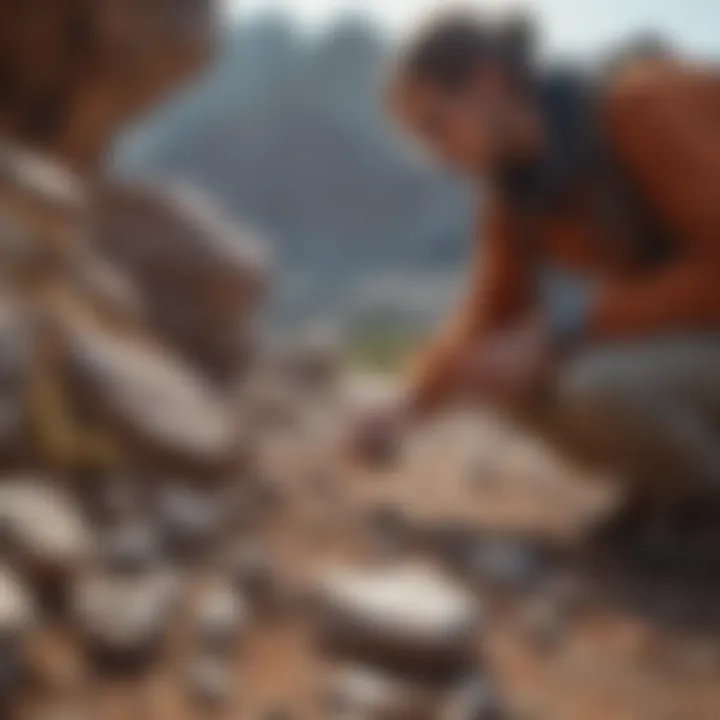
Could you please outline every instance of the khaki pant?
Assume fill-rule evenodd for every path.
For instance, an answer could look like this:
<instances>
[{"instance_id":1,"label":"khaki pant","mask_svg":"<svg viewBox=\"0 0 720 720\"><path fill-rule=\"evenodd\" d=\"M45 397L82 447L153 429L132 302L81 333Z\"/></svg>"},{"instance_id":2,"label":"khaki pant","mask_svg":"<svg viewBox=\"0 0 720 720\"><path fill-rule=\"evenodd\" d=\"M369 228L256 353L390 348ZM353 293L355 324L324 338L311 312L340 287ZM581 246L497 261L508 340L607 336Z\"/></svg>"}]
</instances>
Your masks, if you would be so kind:
<instances>
[{"instance_id":1,"label":"khaki pant","mask_svg":"<svg viewBox=\"0 0 720 720\"><path fill-rule=\"evenodd\" d=\"M720 340L719 336L681 337L588 349L559 368L556 383L541 406L528 412L530 428L566 455L588 462L653 492L675 495L715 492L720 495Z\"/></svg>"}]
</instances>

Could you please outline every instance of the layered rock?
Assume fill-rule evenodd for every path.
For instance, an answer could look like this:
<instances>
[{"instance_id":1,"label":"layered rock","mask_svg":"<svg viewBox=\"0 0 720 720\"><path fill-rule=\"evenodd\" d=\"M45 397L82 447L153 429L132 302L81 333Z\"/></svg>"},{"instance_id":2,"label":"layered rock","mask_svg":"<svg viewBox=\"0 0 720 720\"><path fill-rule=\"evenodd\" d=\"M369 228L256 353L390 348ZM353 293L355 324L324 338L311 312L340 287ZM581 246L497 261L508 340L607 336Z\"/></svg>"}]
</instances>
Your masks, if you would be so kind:
<instances>
[{"instance_id":1,"label":"layered rock","mask_svg":"<svg viewBox=\"0 0 720 720\"><path fill-rule=\"evenodd\" d=\"M168 91L196 73L211 53L213 45L213 0L195 0L183 3L154 0L138 3L121 0L33 0L26 2L3 0L0 4L0 72L3 78L3 94L0 103L0 137L11 138L62 158L85 172L98 167L114 133Z\"/></svg>"},{"instance_id":2,"label":"layered rock","mask_svg":"<svg viewBox=\"0 0 720 720\"><path fill-rule=\"evenodd\" d=\"M219 380L235 378L245 365L252 339L252 318L267 282L267 255L253 234L230 220L211 200L198 191L180 187L123 184L115 183L101 186L93 197L92 238L98 251L126 274L140 291L146 304L150 326L158 337L206 375Z\"/></svg>"}]
</instances>

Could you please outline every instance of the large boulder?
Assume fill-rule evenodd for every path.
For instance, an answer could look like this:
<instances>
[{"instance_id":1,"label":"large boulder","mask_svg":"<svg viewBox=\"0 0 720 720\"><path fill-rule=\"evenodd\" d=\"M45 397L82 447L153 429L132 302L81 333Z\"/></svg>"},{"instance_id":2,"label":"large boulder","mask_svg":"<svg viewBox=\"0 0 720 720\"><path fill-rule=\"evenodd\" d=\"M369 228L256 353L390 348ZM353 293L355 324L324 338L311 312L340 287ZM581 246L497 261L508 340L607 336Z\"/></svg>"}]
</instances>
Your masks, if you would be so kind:
<instances>
[{"instance_id":1,"label":"large boulder","mask_svg":"<svg viewBox=\"0 0 720 720\"><path fill-rule=\"evenodd\" d=\"M0 74L3 78L3 101L0 107L0 136L41 148L84 170L95 169L103 159L110 140L117 130L169 90L195 74L209 56L214 43L214 0L195 0L188 2L105 0L90 2L83 0L0 0Z\"/></svg>"},{"instance_id":2,"label":"large boulder","mask_svg":"<svg viewBox=\"0 0 720 720\"><path fill-rule=\"evenodd\" d=\"M246 360L251 332L250 317L263 291L267 273L267 259L261 246L248 232L239 228L204 195L188 188L108 183L99 188L94 197L92 236L96 248L127 275L144 296L151 326L161 339L210 377L221 380L234 378Z\"/></svg>"}]
</instances>

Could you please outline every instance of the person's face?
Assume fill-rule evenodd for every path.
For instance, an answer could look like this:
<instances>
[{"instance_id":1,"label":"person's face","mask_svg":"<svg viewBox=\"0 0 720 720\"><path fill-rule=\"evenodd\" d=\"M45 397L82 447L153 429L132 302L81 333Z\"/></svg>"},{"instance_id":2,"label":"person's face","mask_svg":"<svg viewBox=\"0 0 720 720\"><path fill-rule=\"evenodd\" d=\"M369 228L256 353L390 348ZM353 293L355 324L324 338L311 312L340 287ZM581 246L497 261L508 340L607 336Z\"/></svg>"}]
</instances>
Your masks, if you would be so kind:
<instances>
[{"instance_id":1,"label":"person's face","mask_svg":"<svg viewBox=\"0 0 720 720\"><path fill-rule=\"evenodd\" d=\"M511 124L510 119L515 113L514 101L507 84L497 72L487 69L479 72L460 87L452 89L443 88L435 83L418 79L406 79L399 87L394 98L393 109L400 123L434 158L454 171L473 176L489 170L507 154L507 129Z\"/></svg>"}]
</instances>

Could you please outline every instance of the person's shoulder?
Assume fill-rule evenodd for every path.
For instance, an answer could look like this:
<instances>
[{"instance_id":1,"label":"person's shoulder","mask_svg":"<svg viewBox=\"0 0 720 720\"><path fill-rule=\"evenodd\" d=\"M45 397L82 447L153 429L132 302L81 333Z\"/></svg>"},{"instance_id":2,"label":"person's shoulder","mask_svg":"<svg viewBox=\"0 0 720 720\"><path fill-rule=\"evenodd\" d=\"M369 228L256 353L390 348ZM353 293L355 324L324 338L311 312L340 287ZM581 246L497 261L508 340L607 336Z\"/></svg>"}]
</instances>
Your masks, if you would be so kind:
<instances>
[{"instance_id":1,"label":"person's shoulder","mask_svg":"<svg viewBox=\"0 0 720 720\"><path fill-rule=\"evenodd\" d=\"M611 118L618 120L636 118L661 106L666 107L690 102L695 98L720 91L720 76L711 68L673 56L631 60L614 74L605 87L603 101L604 108Z\"/></svg>"}]
</instances>

